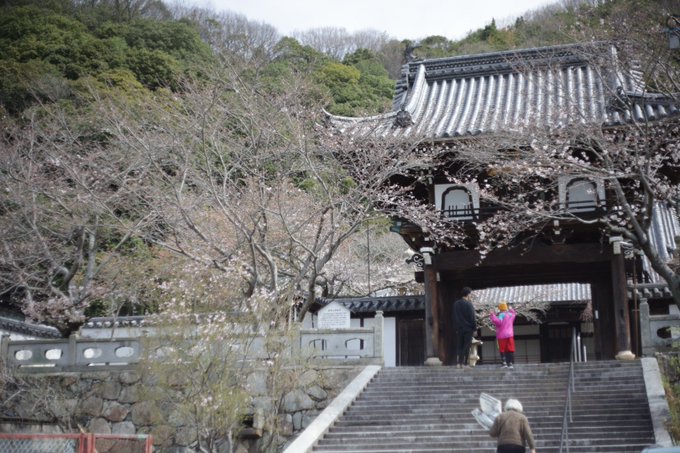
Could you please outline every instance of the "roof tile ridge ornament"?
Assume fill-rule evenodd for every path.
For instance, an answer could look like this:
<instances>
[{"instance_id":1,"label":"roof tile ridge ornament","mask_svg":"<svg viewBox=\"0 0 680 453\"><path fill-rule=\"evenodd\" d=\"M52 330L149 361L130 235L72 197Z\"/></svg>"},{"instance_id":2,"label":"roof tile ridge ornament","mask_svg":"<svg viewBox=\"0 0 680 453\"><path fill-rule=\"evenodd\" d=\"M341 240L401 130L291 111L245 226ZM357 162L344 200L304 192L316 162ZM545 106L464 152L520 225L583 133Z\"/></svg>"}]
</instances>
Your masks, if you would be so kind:
<instances>
[{"instance_id":1,"label":"roof tile ridge ornament","mask_svg":"<svg viewBox=\"0 0 680 453\"><path fill-rule=\"evenodd\" d=\"M393 123L393 128L406 128L415 124L411 113L420 101L426 82L426 69L423 64L419 64L416 75L410 90L408 84L402 98L402 101Z\"/></svg>"},{"instance_id":2,"label":"roof tile ridge ornament","mask_svg":"<svg viewBox=\"0 0 680 453\"><path fill-rule=\"evenodd\" d=\"M608 103L607 108L608 112L613 112L624 113L631 110L631 101L629 95L625 91L622 86L616 86L616 94L611 97Z\"/></svg>"},{"instance_id":3,"label":"roof tile ridge ornament","mask_svg":"<svg viewBox=\"0 0 680 453\"><path fill-rule=\"evenodd\" d=\"M392 127L395 128L405 128L413 125L414 123L412 119L411 114L403 106L397 113L394 121Z\"/></svg>"},{"instance_id":4,"label":"roof tile ridge ornament","mask_svg":"<svg viewBox=\"0 0 680 453\"><path fill-rule=\"evenodd\" d=\"M414 53L416 49L421 47L421 46L420 42L415 42L407 45L405 50L404 51L404 58L407 63L418 61L423 60Z\"/></svg>"}]
</instances>

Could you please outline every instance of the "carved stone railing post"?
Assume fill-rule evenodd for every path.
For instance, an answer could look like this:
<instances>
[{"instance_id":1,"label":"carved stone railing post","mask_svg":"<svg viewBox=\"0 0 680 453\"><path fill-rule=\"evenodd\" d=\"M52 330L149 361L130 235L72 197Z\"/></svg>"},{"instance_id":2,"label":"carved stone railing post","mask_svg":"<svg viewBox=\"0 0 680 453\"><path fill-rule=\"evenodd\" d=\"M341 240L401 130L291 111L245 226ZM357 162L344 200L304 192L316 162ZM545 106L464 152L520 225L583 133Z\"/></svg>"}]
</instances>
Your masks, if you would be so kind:
<instances>
[{"instance_id":1,"label":"carved stone railing post","mask_svg":"<svg viewBox=\"0 0 680 453\"><path fill-rule=\"evenodd\" d=\"M5 363L9 363L7 362L8 356L8 347L10 339L10 335L4 334L3 334L0 339L0 360L5 361Z\"/></svg>"},{"instance_id":2,"label":"carved stone railing post","mask_svg":"<svg viewBox=\"0 0 680 453\"><path fill-rule=\"evenodd\" d=\"M381 365L384 361L383 340L384 322L383 311L378 310L375 315L374 324L374 354L375 358L380 360Z\"/></svg>"},{"instance_id":3,"label":"carved stone railing post","mask_svg":"<svg viewBox=\"0 0 680 453\"><path fill-rule=\"evenodd\" d=\"M77 341L76 334L74 331L69 337L69 341L67 350L68 358L68 366L75 366L77 363L77 345L76 347Z\"/></svg>"},{"instance_id":4,"label":"carved stone railing post","mask_svg":"<svg viewBox=\"0 0 680 453\"><path fill-rule=\"evenodd\" d=\"M642 356L651 356L654 352L654 346L651 335L650 320L650 312L649 305L646 298L641 298L639 308L640 337L641 341Z\"/></svg>"}]
</instances>

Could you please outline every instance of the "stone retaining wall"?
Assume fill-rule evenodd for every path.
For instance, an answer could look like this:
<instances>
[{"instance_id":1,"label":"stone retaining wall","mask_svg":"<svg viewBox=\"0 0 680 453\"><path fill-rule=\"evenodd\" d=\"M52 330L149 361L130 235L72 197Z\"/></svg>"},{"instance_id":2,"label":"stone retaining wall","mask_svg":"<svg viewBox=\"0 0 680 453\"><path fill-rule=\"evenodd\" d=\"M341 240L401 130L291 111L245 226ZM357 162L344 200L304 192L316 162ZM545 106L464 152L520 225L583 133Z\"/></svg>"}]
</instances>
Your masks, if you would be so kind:
<instances>
[{"instance_id":1,"label":"stone retaining wall","mask_svg":"<svg viewBox=\"0 0 680 453\"><path fill-rule=\"evenodd\" d=\"M3 405L4 422L0 423L0 432L31 432L33 427L42 422L58 420L64 431L84 431L102 434L152 434L154 443L154 451L168 453L188 453L196 451L197 436L195 430L175 407L166 404L162 406L144 398L145 386L154 385L140 371L129 371L114 372L68 373L43 376L30 376L22 378L19 388L13 389L14 398L5 398ZM306 427L361 370L363 366L318 366L309 368L300 374L293 388L275 401L267 387L266 370L254 371L248 378L248 392L252 400L248 429L235 442L235 453L262 452L260 444L266 439L273 440L274 451L280 451L299 432ZM278 404L279 412L275 433L267 426L263 414L270 413L273 404ZM215 451L230 452L227 440ZM8 423L8 419L31 421L31 424Z\"/></svg>"}]
</instances>

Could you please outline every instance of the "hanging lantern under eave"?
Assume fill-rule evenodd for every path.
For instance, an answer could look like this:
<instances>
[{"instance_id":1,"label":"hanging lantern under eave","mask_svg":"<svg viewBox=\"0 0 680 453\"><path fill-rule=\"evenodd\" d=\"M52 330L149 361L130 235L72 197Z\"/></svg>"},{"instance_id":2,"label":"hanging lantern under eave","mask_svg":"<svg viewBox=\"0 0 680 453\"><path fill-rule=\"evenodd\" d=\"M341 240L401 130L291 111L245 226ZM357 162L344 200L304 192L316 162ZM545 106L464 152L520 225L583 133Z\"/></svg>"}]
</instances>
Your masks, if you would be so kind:
<instances>
[{"instance_id":1,"label":"hanging lantern under eave","mask_svg":"<svg viewBox=\"0 0 680 453\"><path fill-rule=\"evenodd\" d=\"M670 49L676 49L680 48L680 29L679 29L674 30L676 31L672 30L669 33L669 45Z\"/></svg>"},{"instance_id":2,"label":"hanging lantern under eave","mask_svg":"<svg viewBox=\"0 0 680 453\"><path fill-rule=\"evenodd\" d=\"M669 49L680 49L680 15L670 15L667 19L667 26L666 30L669 35Z\"/></svg>"}]
</instances>

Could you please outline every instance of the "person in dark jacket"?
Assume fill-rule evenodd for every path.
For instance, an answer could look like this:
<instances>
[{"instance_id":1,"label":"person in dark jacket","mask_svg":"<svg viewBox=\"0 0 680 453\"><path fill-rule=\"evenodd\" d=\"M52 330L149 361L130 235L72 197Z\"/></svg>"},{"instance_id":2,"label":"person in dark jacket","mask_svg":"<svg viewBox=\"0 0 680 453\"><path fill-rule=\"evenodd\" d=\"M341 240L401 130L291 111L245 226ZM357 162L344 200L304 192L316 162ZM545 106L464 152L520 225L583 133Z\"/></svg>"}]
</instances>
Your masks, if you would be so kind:
<instances>
[{"instance_id":1,"label":"person in dark jacket","mask_svg":"<svg viewBox=\"0 0 680 453\"><path fill-rule=\"evenodd\" d=\"M530 453L536 453L534 437L527 418L523 413L523 408L520 402L515 399L508 399L505 404L503 413L496 417L490 431L490 436L497 439L497 453L525 453L526 449L525 445L529 445Z\"/></svg>"},{"instance_id":2,"label":"person in dark jacket","mask_svg":"<svg viewBox=\"0 0 680 453\"><path fill-rule=\"evenodd\" d=\"M472 291L470 287L464 287L461 292L462 298L455 302L453 308L453 324L455 329L456 341L456 363L458 368L467 367L467 361L469 356L473 335L477 328L475 310L470 298Z\"/></svg>"}]
</instances>

